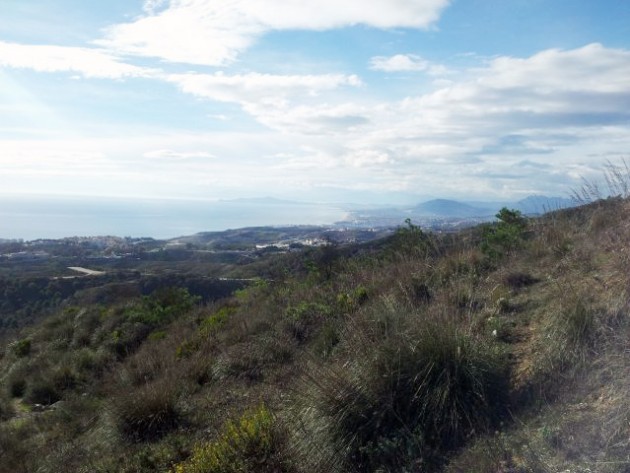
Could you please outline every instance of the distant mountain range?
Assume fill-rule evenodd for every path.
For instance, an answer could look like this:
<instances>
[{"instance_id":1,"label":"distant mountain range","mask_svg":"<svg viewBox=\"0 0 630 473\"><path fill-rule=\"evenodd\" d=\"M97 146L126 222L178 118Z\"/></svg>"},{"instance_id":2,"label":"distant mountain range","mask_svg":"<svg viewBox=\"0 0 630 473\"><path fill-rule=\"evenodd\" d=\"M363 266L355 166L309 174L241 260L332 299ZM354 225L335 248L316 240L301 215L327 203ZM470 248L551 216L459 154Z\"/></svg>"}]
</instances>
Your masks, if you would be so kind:
<instances>
[{"instance_id":1,"label":"distant mountain range","mask_svg":"<svg viewBox=\"0 0 630 473\"><path fill-rule=\"evenodd\" d=\"M476 224L493 220L500 209L504 207L521 211L524 215L533 216L560 209L575 206L574 202L568 198L533 195L518 201L474 201L464 202L446 199L435 199L426 201L413 206L384 207L362 208L363 209L345 207L349 212L347 217L341 224L349 222L356 227L395 227L401 225L407 218L427 228L446 230L453 230Z\"/></svg>"},{"instance_id":2,"label":"distant mountain range","mask_svg":"<svg viewBox=\"0 0 630 473\"><path fill-rule=\"evenodd\" d=\"M442 199L435 199L417 205L409 210L415 215L419 215L429 217L483 217L492 215L496 212L493 207L487 206L482 207L478 206L474 206L464 203L452 200Z\"/></svg>"},{"instance_id":3,"label":"distant mountain range","mask_svg":"<svg viewBox=\"0 0 630 473\"><path fill-rule=\"evenodd\" d=\"M495 215L500 208L505 207L518 210L527 215L534 215L544 213L548 211L571 207L575 205L571 199L559 197L538 196L530 196L517 202L475 202L467 203L453 200L443 199L436 199L427 201L419 204L407 210L409 214L426 217L459 218L476 218L491 217Z\"/></svg>"}]
</instances>

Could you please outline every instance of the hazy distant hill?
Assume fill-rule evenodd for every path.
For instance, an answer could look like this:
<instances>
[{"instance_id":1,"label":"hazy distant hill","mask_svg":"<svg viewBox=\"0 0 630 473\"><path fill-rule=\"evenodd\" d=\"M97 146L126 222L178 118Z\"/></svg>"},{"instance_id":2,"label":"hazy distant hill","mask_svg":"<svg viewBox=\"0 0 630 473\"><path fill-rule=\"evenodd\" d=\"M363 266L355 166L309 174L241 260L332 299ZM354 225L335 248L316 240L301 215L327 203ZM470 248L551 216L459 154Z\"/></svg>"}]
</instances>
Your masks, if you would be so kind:
<instances>
[{"instance_id":1,"label":"hazy distant hill","mask_svg":"<svg viewBox=\"0 0 630 473\"><path fill-rule=\"evenodd\" d=\"M500 208L505 207L518 210L527 215L542 214L546 212L571 207L575 205L571 199L559 197L550 197L539 195L533 195L516 202L463 202L445 199L436 199L421 203L409 210L414 214L420 216L428 216L449 218L482 217L492 217Z\"/></svg>"},{"instance_id":2,"label":"hazy distant hill","mask_svg":"<svg viewBox=\"0 0 630 473\"><path fill-rule=\"evenodd\" d=\"M519 201L512 207L519 210L525 214L542 214L546 212L567 208L575 206L575 202L569 198L555 197L550 197L538 195L533 195Z\"/></svg>"},{"instance_id":3,"label":"hazy distant hill","mask_svg":"<svg viewBox=\"0 0 630 473\"><path fill-rule=\"evenodd\" d=\"M411 211L415 214L426 216L447 217L481 217L493 215L496 211L493 207L484 207L486 208L475 207L458 201L443 199L435 199L420 204L414 207Z\"/></svg>"}]
</instances>

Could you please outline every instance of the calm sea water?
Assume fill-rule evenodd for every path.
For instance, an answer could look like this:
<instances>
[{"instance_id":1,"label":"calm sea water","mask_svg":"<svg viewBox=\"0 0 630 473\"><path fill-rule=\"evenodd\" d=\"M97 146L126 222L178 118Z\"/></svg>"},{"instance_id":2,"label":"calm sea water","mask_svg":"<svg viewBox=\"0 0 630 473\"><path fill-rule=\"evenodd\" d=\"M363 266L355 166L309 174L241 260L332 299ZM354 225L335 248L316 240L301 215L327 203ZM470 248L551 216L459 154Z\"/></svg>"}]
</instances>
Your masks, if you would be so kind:
<instances>
[{"instance_id":1,"label":"calm sea water","mask_svg":"<svg viewBox=\"0 0 630 473\"><path fill-rule=\"evenodd\" d=\"M343 219L347 212L333 205L292 203L276 201L217 201L131 200L92 198L86 199L70 198L0 197L0 238L31 240L41 238L61 238L71 236L94 236L105 235L160 238L170 238L205 231L216 231L253 226L267 226L313 224L329 224Z\"/></svg>"}]
</instances>

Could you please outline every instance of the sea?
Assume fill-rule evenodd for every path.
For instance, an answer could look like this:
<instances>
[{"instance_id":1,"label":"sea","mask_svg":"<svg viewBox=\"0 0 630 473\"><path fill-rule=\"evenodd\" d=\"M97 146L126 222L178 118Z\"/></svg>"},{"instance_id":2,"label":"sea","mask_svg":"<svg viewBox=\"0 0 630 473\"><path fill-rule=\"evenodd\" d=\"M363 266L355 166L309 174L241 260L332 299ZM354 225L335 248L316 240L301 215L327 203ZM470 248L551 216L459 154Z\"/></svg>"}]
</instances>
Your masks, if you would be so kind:
<instances>
[{"instance_id":1,"label":"sea","mask_svg":"<svg viewBox=\"0 0 630 473\"><path fill-rule=\"evenodd\" d=\"M212 201L198 200L180 200L58 197L30 196L0 196L0 239L21 239L27 241L38 239L55 239L77 236L111 236L166 239L208 231L216 231L257 226L311 225L327 225L344 220L348 213L339 206L333 204L303 203L269 199L225 200Z\"/></svg>"}]
</instances>

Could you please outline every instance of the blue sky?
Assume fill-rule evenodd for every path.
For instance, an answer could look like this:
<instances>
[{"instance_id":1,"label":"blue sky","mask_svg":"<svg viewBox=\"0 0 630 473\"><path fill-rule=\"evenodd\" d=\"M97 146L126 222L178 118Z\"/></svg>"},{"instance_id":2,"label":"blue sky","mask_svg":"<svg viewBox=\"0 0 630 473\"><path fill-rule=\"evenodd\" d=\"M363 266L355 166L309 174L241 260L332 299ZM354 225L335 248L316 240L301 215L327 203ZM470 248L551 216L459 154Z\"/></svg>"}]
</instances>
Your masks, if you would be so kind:
<instances>
[{"instance_id":1,"label":"blue sky","mask_svg":"<svg viewBox=\"0 0 630 473\"><path fill-rule=\"evenodd\" d=\"M516 199L532 194L562 195L581 184L581 178L596 179L604 163L630 156L630 2L615 0L509 0L319 0L313 3L296 0L111 0L103 3L72 0L1 0L0 19L0 194L44 194L208 199L266 196L315 201L411 202L432 197L467 199Z\"/></svg>"}]
</instances>

